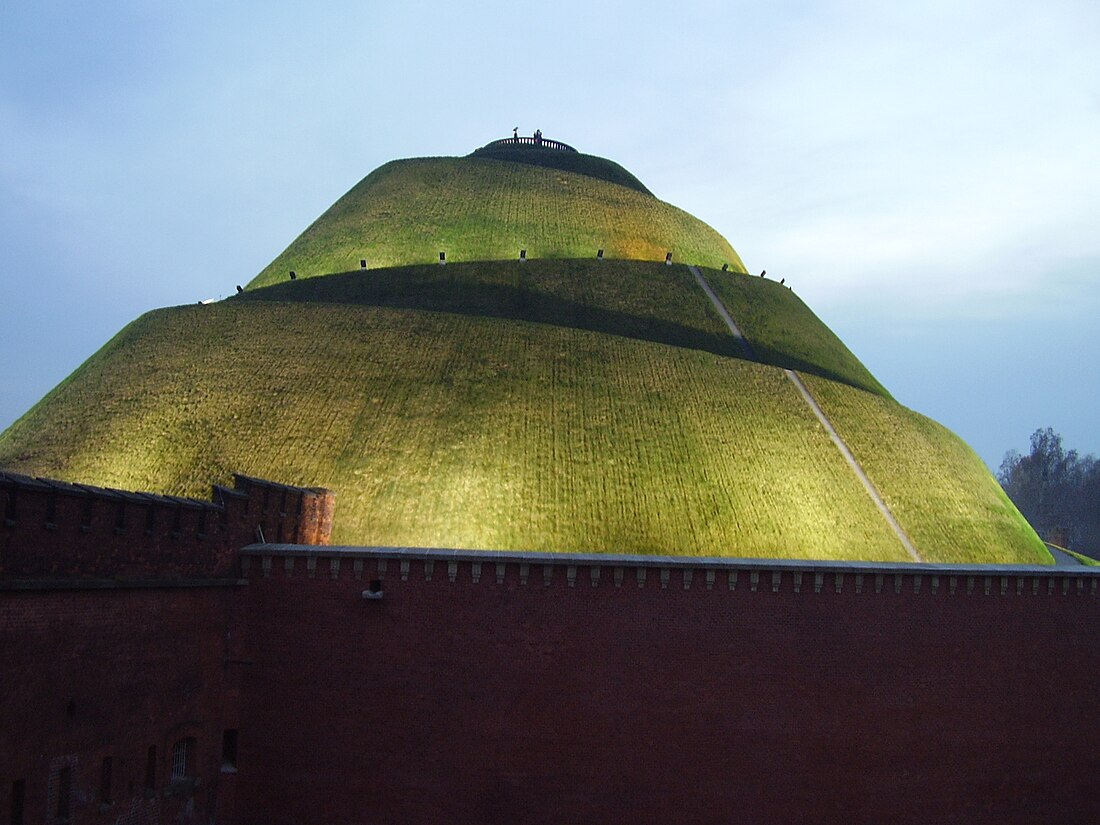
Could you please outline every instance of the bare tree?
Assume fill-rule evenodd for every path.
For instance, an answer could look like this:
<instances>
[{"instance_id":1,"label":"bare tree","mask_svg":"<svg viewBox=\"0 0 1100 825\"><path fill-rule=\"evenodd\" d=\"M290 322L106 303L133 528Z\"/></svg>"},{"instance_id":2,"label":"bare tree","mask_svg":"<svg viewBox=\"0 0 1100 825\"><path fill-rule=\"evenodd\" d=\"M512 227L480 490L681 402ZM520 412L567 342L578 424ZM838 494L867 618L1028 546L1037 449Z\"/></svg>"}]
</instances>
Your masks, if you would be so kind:
<instances>
[{"instance_id":1,"label":"bare tree","mask_svg":"<svg viewBox=\"0 0 1100 825\"><path fill-rule=\"evenodd\" d=\"M1036 430L1031 437L1031 452L1023 456L1013 450L1006 453L998 474L998 479L1012 500L1044 540L1065 544L1071 549L1090 554L1100 554L1100 463L1091 455L1080 457L1076 450L1064 450L1061 436L1049 428Z\"/></svg>"}]
</instances>

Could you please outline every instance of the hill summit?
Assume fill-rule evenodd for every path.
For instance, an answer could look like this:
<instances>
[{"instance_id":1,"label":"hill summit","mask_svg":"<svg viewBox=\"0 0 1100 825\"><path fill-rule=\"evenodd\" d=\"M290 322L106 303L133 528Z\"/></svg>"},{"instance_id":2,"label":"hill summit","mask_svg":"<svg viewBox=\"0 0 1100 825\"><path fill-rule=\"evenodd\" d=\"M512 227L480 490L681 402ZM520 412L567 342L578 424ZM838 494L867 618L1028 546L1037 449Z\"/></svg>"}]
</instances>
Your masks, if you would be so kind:
<instances>
[{"instance_id":1,"label":"hill summit","mask_svg":"<svg viewBox=\"0 0 1100 825\"><path fill-rule=\"evenodd\" d=\"M728 242L713 229L687 213L654 197L635 176L612 161L576 152L498 140L466 157L419 158L391 161L365 177L318 218L249 284L249 289L285 281L293 270L299 279L361 268L362 260L369 269L437 262L443 252L448 262L513 260L525 249L528 258L594 258L601 248L608 259L662 261L670 250L675 258L717 268L725 265L744 272L743 263Z\"/></svg>"},{"instance_id":2,"label":"hill summit","mask_svg":"<svg viewBox=\"0 0 1100 825\"><path fill-rule=\"evenodd\" d=\"M132 322L0 437L0 467L106 486L194 496L235 472L337 491L336 542L373 545L898 561L1050 563L1050 555L974 453L943 427L899 405L833 333L785 285L747 274L735 250L714 228L653 196L635 176L610 160L516 138L484 146L468 156L398 160L374 170L327 210L234 297L218 304L157 309Z\"/></svg>"}]
</instances>

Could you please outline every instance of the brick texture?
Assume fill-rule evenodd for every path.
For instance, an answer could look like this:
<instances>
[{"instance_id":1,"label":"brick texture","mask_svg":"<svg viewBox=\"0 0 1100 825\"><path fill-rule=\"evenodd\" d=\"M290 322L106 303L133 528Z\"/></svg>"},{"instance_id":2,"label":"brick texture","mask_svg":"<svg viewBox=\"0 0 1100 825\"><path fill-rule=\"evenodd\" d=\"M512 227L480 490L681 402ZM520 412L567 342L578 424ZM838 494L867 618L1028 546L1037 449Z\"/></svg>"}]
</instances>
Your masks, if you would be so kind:
<instances>
[{"instance_id":1,"label":"brick texture","mask_svg":"<svg viewBox=\"0 0 1100 825\"><path fill-rule=\"evenodd\" d=\"M25 780L24 823L58 823L58 766L72 765L71 822L108 823L209 822L221 811L231 822L234 775L220 773L222 730L237 727L239 670L236 640L225 631L237 624L234 613L239 603L233 587L0 591L0 765L0 821L7 823L13 782ZM170 784L172 745L184 736L196 738L195 774L202 778L196 788ZM103 757L112 759L111 785L104 801L101 785ZM145 789L149 746L157 748L152 789Z\"/></svg>"},{"instance_id":2,"label":"brick texture","mask_svg":"<svg viewBox=\"0 0 1100 825\"><path fill-rule=\"evenodd\" d=\"M383 575L369 559L359 581L345 558L335 581L328 574L311 579L277 560L266 578L256 564L248 590L252 666L243 675L243 693L264 698L244 703L240 817L241 823L489 823L540 822L661 823L1089 823L1100 821L1100 792L1091 734L1100 724L1096 680L1100 649L1096 595L1073 581L1007 578L1004 596L999 577L957 581L954 595L944 575L933 594L930 577L902 576L897 593L890 575L876 593L875 576L866 575L859 594L850 574L837 593L834 576L825 573L819 593L809 573L795 593L792 573L763 573L754 592L744 571L732 593L721 578L708 589L703 570L684 588L683 570L649 571L642 589L629 568L617 587L613 569L601 569L597 586L582 565L571 588L565 564L554 566L549 587L535 564L522 585L520 565L508 564L502 585L488 563L475 585L471 563L458 563L453 584L446 565L436 561L429 582L422 561L412 560L405 581L391 559ZM384 575L383 599L363 600L367 580Z\"/></svg>"},{"instance_id":3,"label":"brick texture","mask_svg":"<svg viewBox=\"0 0 1100 825\"><path fill-rule=\"evenodd\" d=\"M1091 824L1100 820L1100 784L1092 733L1100 727L1100 571L1027 568L963 568L574 557L326 547L333 516L332 494L241 477L205 503L0 475L0 824L22 796L22 823L220 823L246 825L309 823L839 823ZM193 739L186 781L171 781L173 745ZM224 731L239 731L236 765L222 766ZM313 542L315 546L251 543L262 534L270 542ZM152 787L146 790L149 750L153 747ZM104 759L110 758L110 784L104 789Z\"/></svg>"}]
</instances>

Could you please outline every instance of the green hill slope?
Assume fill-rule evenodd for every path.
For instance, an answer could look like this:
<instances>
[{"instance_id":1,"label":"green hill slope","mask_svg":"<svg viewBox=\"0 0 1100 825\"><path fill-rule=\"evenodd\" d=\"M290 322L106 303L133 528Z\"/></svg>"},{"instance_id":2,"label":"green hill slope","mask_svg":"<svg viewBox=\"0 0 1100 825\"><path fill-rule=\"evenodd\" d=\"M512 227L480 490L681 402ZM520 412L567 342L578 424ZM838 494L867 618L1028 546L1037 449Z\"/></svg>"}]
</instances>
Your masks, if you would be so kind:
<instances>
[{"instance_id":1,"label":"green hill slope","mask_svg":"<svg viewBox=\"0 0 1100 825\"><path fill-rule=\"evenodd\" d=\"M442 250L450 262L517 259L520 248L531 258L593 258L600 247L608 258L661 261L670 250L677 261L719 267L724 263L743 271L740 259L726 240L698 218L640 191L583 174L494 159L471 157L412 159L390 162L371 173L326 211L248 285L250 289L287 280L292 269L302 278L356 269L364 258L372 268L436 262Z\"/></svg>"},{"instance_id":2,"label":"green hill slope","mask_svg":"<svg viewBox=\"0 0 1100 825\"><path fill-rule=\"evenodd\" d=\"M337 542L487 548L905 561L906 554L781 369L740 358L686 268L612 261L533 261L354 273L263 288L221 304L157 310L134 322L0 437L0 467L103 485L197 496L235 471L338 491ZM967 479L945 497L904 447L878 463L860 456L928 560L971 561L982 557L982 537L997 536L996 560L1036 561L1031 532L1012 509L987 509L977 529L967 519L1001 494L990 476L973 473L965 446L943 431L928 443L925 422L889 400L819 377L812 386L851 434L857 453L885 432L903 446L924 440L942 471ZM807 335L775 339L810 362L836 356L804 318ZM800 302L785 288L770 297L778 312L797 314ZM745 277L743 295L751 304L769 285ZM858 431L846 410L859 398Z\"/></svg>"},{"instance_id":3,"label":"green hill slope","mask_svg":"<svg viewBox=\"0 0 1100 825\"><path fill-rule=\"evenodd\" d=\"M232 300L265 300L355 304L444 311L553 324L704 350L733 357L744 357L742 351L685 265L666 266L658 263L592 259L508 261L446 265L427 265L342 273L320 278L291 281L248 291ZM738 320L761 362L794 368L883 394L887 393L870 373L792 291L766 279L708 269L705 274Z\"/></svg>"},{"instance_id":4,"label":"green hill slope","mask_svg":"<svg viewBox=\"0 0 1100 825\"><path fill-rule=\"evenodd\" d=\"M751 344L758 358L767 363L824 376L889 398L889 393L828 327L789 289L773 281L736 273L706 272L706 278Z\"/></svg>"},{"instance_id":5,"label":"green hill slope","mask_svg":"<svg viewBox=\"0 0 1100 825\"><path fill-rule=\"evenodd\" d=\"M557 550L904 559L902 552L835 451L778 370L712 354L548 325L411 310L252 302L161 310L140 318L0 439L0 463L14 469L108 485L194 495L233 470L334 488L338 494L337 542Z\"/></svg>"},{"instance_id":6,"label":"green hill slope","mask_svg":"<svg viewBox=\"0 0 1100 825\"><path fill-rule=\"evenodd\" d=\"M899 406L836 336L788 288L747 274L730 244L702 221L658 199L620 165L588 154L503 144L464 157L399 160L376 169L326 211L240 293L222 304L159 309L133 322L0 437L0 467L105 486L197 496L235 472L337 491L336 541L353 544L905 561L910 557L783 369L798 370L926 561L1050 563L1049 553L971 451L948 431ZM751 357L732 335L687 265L699 267L752 346Z\"/></svg>"},{"instance_id":7,"label":"green hill slope","mask_svg":"<svg viewBox=\"0 0 1100 825\"><path fill-rule=\"evenodd\" d=\"M937 423L888 400L829 381L808 377L807 384L833 425L882 494L888 506L927 560L969 563L1050 563L1050 554L976 454L962 440Z\"/></svg>"},{"instance_id":8,"label":"green hill slope","mask_svg":"<svg viewBox=\"0 0 1100 825\"><path fill-rule=\"evenodd\" d=\"M620 165L607 159L578 152L562 151L523 144L512 145L497 143L480 148L471 153L471 157L486 158L521 163L572 172L628 187L645 194L652 194L639 179Z\"/></svg>"}]
</instances>

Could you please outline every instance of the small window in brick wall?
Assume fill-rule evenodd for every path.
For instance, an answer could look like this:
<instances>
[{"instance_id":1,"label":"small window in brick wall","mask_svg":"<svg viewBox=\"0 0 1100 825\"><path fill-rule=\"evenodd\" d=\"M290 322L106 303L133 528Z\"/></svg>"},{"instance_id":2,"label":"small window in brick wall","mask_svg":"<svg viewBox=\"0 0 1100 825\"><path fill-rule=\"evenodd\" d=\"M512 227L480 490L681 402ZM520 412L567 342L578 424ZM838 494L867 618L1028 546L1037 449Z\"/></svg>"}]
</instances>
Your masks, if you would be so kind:
<instances>
[{"instance_id":1,"label":"small window in brick wall","mask_svg":"<svg viewBox=\"0 0 1100 825\"><path fill-rule=\"evenodd\" d=\"M172 754L172 767L171 778L173 782L187 779L195 776L196 740L192 737L179 740L174 744Z\"/></svg>"},{"instance_id":2,"label":"small window in brick wall","mask_svg":"<svg viewBox=\"0 0 1100 825\"><path fill-rule=\"evenodd\" d=\"M222 767L222 772L235 772L237 768L238 740L238 729L226 729L223 734Z\"/></svg>"},{"instance_id":3,"label":"small window in brick wall","mask_svg":"<svg viewBox=\"0 0 1100 825\"><path fill-rule=\"evenodd\" d=\"M46 526L50 529L56 526L56 512L57 496L55 491L51 490L47 498L45 518Z\"/></svg>"},{"instance_id":4,"label":"small window in brick wall","mask_svg":"<svg viewBox=\"0 0 1100 825\"><path fill-rule=\"evenodd\" d=\"M147 751L145 786L145 791L155 792L156 787L157 765L157 750L155 745L150 745Z\"/></svg>"},{"instance_id":5,"label":"small window in brick wall","mask_svg":"<svg viewBox=\"0 0 1100 825\"><path fill-rule=\"evenodd\" d=\"M103 804L110 804L112 800L113 759L109 756L103 758L101 765L100 790L100 802Z\"/></svg>"},{"instance_id":6,"label":"small window in brick wall","mask_svg":"<svg viewBox=\"0 0 1100 825\"><path fill-rule=\"evenodd\" d=\"M14 526L16 522L16 514L17 490L13 487L6 491L6 497L4 513L4 522L6 526Z\"/></svg>"},{"instance_id":7,"label":"small window in brick wall","mask_svg":"<svg viewBox=\"0 0 1100 825\"><path fill-rule=\"evenodd\" d=\"M10 825L24 825L24 813L26 784L24 779L14 780L12 785Z\"/></svg>"},{"instance_id":8,"label":"small window in brick wall","mask_svg":"<svg viewBox=\"0 0 1100 825\"><path fill-rule=\"evenodd\" d=\"M80 515L80 521L79 528L81 532L86 532L90 531L92 523L95 502L91 495L86 494L81 504Z\"/></svg>"},{"instance_id":9,"label":"small window in brick wall","mask_svg":"<svg viewBox=\"0 0 1100 825\"><path fill-rule=\"evenodd\" d=\"M69 765L65 765L58 770L57 777L56 818L57 822L69 822L72 803L72 784L73 780L72 767Z\"/></svg>"}]
</instances>

